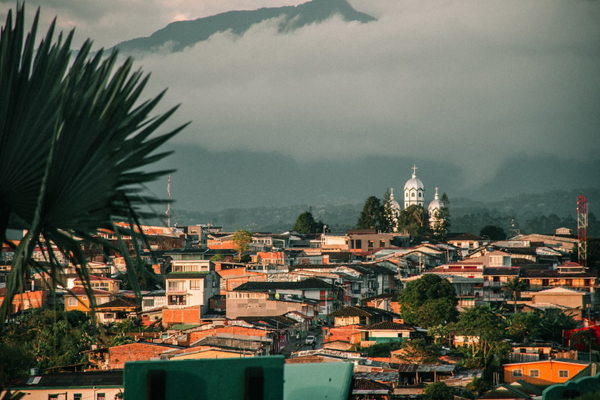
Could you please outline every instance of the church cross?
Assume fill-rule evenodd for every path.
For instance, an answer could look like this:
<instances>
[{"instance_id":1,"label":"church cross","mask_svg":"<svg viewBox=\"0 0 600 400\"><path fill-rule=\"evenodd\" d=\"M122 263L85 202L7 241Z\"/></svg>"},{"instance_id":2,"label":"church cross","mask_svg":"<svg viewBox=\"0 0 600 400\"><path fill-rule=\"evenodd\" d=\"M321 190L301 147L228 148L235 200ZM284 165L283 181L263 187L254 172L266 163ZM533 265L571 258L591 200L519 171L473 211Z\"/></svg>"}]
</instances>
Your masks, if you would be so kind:
<instances>
[{"instance_id":1,"label":"church cross","mask_svg":"<svg viewBox=\"0 0 600 400\"><path fill-rule=\"evenodd\" d=\"M415 163L412 169L413 169L413 175L416 175L416 169L419 169L415 166L417 165Z\"/></svg>"}]
</instances>

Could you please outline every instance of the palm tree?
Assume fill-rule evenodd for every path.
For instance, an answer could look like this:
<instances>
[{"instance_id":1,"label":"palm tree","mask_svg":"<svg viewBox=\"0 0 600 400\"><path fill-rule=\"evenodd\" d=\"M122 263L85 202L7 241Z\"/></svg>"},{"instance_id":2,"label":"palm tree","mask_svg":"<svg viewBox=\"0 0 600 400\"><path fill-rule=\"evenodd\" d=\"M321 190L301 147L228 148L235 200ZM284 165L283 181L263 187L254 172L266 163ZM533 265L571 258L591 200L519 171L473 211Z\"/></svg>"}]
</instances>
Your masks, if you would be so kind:
<instances>
[{"instance_id":1,"label":"palm tree","mask_svg":"<svg viewBox=\"0 0 600 400\"><path fill-rule=\"evenodd\" d=\"M148 215L147 207L160 201L142 194L141 185L170 171L144 172L141 168L164 157L169 153L155 153L159 147L184 127L157 136L154 131L175 112L176 107L161 115L149 117L164 93L141 103L139 99L148 79L140 70L132 72L132 59L128 59L114 71L118 53L104 57L102 50L92 57L90 53L92 44L88 39L74 57L71 51L72 32L63 40L62 32L54 41L54 22L36 49L35 40L39 16L39 8L29 33L24 33L24 5L17 10L13 26L13 12L9 11L0 39L0 244L7 244L15 250L6 288L6 297L0 309L0 321L4 321L9 312L13 296L21 290L33 263L32 253L37 245L44 249L48 264L38 266L48 273L55 289L62 266L57 260L56 248L45 244L54 244L76 268L92 300L85 255L81 249L81 241L103 242L95 236L99 228L124 231L113 224L118 221L128 222L127 235L138 236L140 219ZM6 239L7 229L27 229L27 234L18 244ZM128 258L128 272L139 294L133 263ZM119 245L124 256L129 256L122 241Z\"/></svg>"},{"instance_id":2,"label":"palm tree","mask_svg":"<svg viewBox=\"0 0 600 400\"><path fill-rule=\"evenodd\" d=\"M529 289L529 282L521 280L518 276L508 281L502 285L502 290L513 293L514 307L514 312L516 313L518 312L517 307L517 303L518 295L523 291Z\"/></svg>"}]
</instances>

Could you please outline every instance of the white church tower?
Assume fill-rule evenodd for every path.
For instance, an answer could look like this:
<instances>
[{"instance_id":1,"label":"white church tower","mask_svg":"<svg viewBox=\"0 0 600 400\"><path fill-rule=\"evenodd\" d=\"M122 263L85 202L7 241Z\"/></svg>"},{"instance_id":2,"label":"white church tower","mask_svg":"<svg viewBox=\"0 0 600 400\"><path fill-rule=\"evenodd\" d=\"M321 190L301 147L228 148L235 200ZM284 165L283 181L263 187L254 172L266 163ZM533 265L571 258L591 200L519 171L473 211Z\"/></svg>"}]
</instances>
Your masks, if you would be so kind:
<instances>
[{"instance_id":1,"label":"white church tower","mask_svg":"<svg viewBox=\"0 0 600 400\"><path fill-rule=\"evenodd\" d=\"M438 190L437 186L435 189L436 191L434 200L429 204L428 209L430 217L429 220L431 229L436 229L437 225L442 221L439 218L439 212L441 207L439 199Z\"/></svg>"},{"instance_id":2,"label":"white church tower","mask_svg":"<svg viewBox=\"0 0 600 400\"><path fill-rule=\"evenodd\" d=\"M404 209L405 209L412 205L418 205L422 207L424 206L424 186L422 182L416 176L416 171L417 167L414 164L412 178L406 182L404 189Z\"/></svg>"}]
</instances>

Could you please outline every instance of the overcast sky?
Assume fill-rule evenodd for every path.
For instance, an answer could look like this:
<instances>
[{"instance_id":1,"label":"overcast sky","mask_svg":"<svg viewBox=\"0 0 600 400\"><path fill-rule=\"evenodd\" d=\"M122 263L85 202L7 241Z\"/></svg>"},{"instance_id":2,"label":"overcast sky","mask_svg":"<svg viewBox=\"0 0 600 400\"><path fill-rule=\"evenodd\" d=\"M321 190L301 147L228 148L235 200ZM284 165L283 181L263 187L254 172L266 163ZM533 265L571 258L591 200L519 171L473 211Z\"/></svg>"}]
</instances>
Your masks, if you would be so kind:
<instances>
[{"instance_id":1,"label":"overcast sky","mask_svg":"<svg viewBox=\"0 0 600 400\"><path fill-rule=\"evenodd\" d=\"M504 159L520 154L598 159L600 138L600 1L511 0L507 1L351 0L352 6L379 19L369 24L348 23L335 18L323 24L305 27L290 34L278 34L271 21L256 26L240 38L224 33L179 53L154 55L138 58L138 65L152 74L148 95L169 87L163 106L183 103L173 122L194 121L176 140L180 143L193 143L213 151L241 149L283 153L302 163L323 159L344 160L365 156L417 157L451 163L464 168L467 179L475 185L494 175ZM78 44L90 36L98 46L110 47L122 41L147 35L176 20L195 19L230 10L299 4L304 1L284 0L113 0L91 1L71 0L27 0L28 12L41 5L44 26L57 14L60 29L76 28ZM15 1L0 0L2 18Z\"/></svg>"}]
</instances>

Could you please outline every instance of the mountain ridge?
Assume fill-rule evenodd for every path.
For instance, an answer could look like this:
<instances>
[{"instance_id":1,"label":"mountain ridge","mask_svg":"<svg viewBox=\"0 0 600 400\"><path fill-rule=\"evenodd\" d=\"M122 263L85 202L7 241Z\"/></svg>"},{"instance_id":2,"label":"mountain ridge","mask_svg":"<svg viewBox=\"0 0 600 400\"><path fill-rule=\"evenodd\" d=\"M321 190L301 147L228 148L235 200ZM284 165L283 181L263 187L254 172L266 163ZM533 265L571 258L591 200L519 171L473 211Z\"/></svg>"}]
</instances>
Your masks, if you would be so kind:
<instances>
[{"instance_id":1,"label":"mountain ridge","mask_svg":"<svg viewBox=\"0 0 600 400\"><path fill-rule=\"evenodd\" d=\"M235 35L242 36L251 26L271 19L284 17L279 24L279 32L288 32L313 23L323 22L335 15L339 15L346 21L355 21L366 23L376 19L367 14L356 11L346 0L313 0L296 6L287 6L272 8L262 8L255 10L231 11L193 20L173 22L149 36L133 39L119 43L110 50L117 49L122 52L128 53L135 52L151 52L170 44L173 52L180 51L199 42L206 40L215 33L231 31Z\"/></svg>"}]
</instances>

